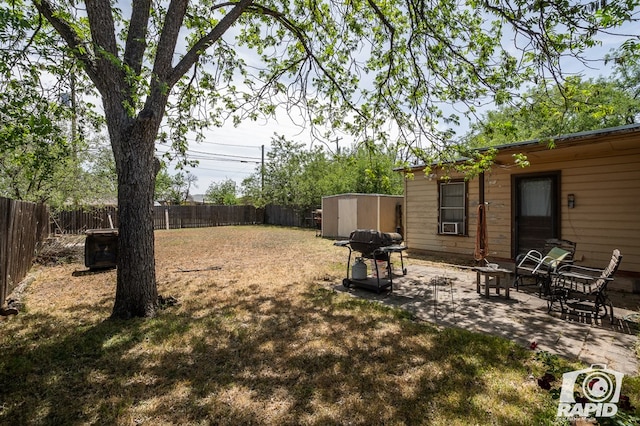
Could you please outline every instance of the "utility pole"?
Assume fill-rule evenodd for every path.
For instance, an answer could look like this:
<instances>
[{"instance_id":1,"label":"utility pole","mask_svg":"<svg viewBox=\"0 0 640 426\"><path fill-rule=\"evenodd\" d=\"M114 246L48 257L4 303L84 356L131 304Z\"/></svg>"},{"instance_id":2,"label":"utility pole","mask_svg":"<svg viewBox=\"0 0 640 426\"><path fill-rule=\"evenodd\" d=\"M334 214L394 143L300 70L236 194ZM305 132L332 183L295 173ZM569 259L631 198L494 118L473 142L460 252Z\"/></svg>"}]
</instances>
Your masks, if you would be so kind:
<instances>
[{"instance_id":1,"label":"utility pole","mask_svg":"<svg viewBox=\"0 0 640 426\"><path fill-rule=\"evenodd\" d=\"M265 170L264 167L265 161L264 157L265 151L264 143L261 147L261 194L264 190L264 178Z\"/></svg>"}]
</instances>

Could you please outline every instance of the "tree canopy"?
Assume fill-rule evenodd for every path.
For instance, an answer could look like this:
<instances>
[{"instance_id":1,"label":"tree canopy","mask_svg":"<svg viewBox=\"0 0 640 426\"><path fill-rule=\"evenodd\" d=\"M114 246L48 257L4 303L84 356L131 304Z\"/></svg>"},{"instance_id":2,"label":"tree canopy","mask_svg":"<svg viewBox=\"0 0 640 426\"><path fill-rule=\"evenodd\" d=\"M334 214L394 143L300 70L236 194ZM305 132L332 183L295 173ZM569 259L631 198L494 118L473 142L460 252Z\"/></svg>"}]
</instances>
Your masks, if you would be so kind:
<instances>
[{"instance_id":1,"label":"tree canopy","mask_svg":"<svg viewBox=\"0 0 640 426\"><path fill-rule=\"evenodd\" d=\"M100 188L87 172L89 168L95 168L100 161L96 155L95 142L99 140L95 132L101 124L101 119L92 112L92 106L82 98L92 91L82 74L76 75L77 70L74 58L58 47L63 42L43 17L34 9L25 8L23 2L0 2L0 101L0 194L22 200L47 202L54 207L88 201L87 193L104 192L105 187ZM78 181L85 181L94 191L78 188Z\"/></svg>"},{"instance_id":2,"label":"tree canopy","mask_svg":"<svg viewBox=\"0 0 640 426\"><path fill-rule=\"evenodd\" d=\"M205 202L220 205L234 205L238 204L236 182L231 179L227 179L219 183L213 183L208 187L204 198Z\"/></svg>"}]
</instances>

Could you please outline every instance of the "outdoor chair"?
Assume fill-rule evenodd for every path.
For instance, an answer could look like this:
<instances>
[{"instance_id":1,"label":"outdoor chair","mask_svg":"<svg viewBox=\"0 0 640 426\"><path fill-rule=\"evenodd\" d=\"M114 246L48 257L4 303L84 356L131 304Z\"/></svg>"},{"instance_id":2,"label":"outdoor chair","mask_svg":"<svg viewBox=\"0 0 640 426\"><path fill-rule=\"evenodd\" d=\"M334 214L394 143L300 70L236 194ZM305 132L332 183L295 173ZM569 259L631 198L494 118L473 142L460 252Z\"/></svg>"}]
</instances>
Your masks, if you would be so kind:
<instances>
[{"instance_id":1,"label":"outdoor chair","mask_svg":"<svg viewBox=\"0 0 640 426\"><path fill-rule=\"evenodd\" d=\"M520 286L528 285L525 280L530 281L538 287L540 297L544 294L548 293L551 280L551 275L560 265L572 263L576 247L576 243L568 240L558 239L547 239L543 251L531 250L525 254L521 255L516 258L515 269L515 275L513 285L518 291Z\"/></svg>"},{"instance_id":2,"label":"outdoor chair","mask_svg":"<svg viewBox=\"0 0 640 426\"><path fill-rule=\"evenodd\" d=\"M568 264L559 267L553 275L553 282L548 298L548 311L551 312L554 303L559 302L563 314L570 309L576 312L591 313L595 319L601 319L608 315L612 324L614 319L613 306L607 295L608 284L614 279L614 275L618 269L622 259L620 251L616 248L607 267L603 269L599 269Z\"/></svg>"}]
</instances>

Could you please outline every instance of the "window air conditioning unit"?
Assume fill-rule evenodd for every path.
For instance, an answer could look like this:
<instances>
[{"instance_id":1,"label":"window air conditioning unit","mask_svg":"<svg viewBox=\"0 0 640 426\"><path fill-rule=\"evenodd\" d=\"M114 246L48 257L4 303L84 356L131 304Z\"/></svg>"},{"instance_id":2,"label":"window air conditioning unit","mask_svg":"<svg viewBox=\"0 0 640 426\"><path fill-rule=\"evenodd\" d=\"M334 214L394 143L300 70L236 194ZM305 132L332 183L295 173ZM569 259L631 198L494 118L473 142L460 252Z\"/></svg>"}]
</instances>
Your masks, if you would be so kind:
<instances>
[{"instance_id":1,"label":"window air conditioning unit","mask_svg":"<svg viewBox=\"0 0 640 426\"><path fill-rule=\"evenodd\" d=\"M459 223L455 222L443 222L441 225L441 233L444 234L452 234L456 235L460 232L458 232L458 227Z\"/></svg>"}]
</instances>

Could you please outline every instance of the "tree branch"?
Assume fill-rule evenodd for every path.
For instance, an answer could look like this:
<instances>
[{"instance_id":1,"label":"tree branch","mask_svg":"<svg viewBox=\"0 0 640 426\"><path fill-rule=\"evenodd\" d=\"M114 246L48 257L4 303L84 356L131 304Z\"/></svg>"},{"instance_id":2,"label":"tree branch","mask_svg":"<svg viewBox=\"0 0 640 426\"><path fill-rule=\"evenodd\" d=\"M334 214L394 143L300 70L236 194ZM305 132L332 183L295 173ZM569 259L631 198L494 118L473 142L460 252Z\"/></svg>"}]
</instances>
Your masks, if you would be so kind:
<instances>
[{"instance_id":1,"label":"tree branch","mask_svg":"<svg viewBox=\"0 0 640 426\"><path fill-rule=\"evenodd\" d=\"M252 10L261 14L273 17L292 33L301 44L307 56L312 59L315 64L330 81L333 86L337 89L340 94L340 96L349 107L351 109L359 115L362 116L360 111L349 99L349 97L335 77L323 64L317 57L312 50L309 42L305 34L292 22L279 12L262 5L253 5L251 9Z\"/></svg>"},{"instance_id":2,"label":"tree branch","mask_svg":"<svg viewBox=\"0 0 640 426\"><path fill-rule=\"evenodd\" d=\"M132 3L132 11L125 49L124 60L125 65L129 66L135 74L141 73L143 59L146 46L146 40L149 17L151 5L151 0L134 0Z\"/></svg>"},{"instance_id":3,"label":"tree branch","mask_svg":"<svg viewBox=\"0 0 640 426\"><path fill-rule=\"evenodd\" d=\"M205 36L198 41L183 57L173 69L167 79L167 83L172 86L191 68L200 57L203 52L217 41L239 18L244 12L255 0L241 0L236 3L224 3L227 5L234 5L233 9L221 19L213 29Z\"/></svg>"},{"instance_id":4,"label":"tree branch","mask_svg":"<svg viewBox=\"0 0 640 426\"><path fill-rule=\"evenodd\" d=\"M171 0L166 13L164 24L156 52L156 58L154 63L153 72L156 79L163 84L168 84L171 88L176 81L171 83L169 78L172 71L171 66L177 40L181 28L188 4L188 0ZM187 68L183 74L189 69Z\"/></svg>"},{"instance_id":5,"label":"tree branch","mask_svg":"<svg viewBox=\"0 0 640 426\"><path fill-rule=\"evenodd\" d=\"M124 74L118 54L118 48L115 30L115 25L111 9L111 4L110 0L94 0L85 2L92 40L94 47L94 52L98 73L102 81L100 86L94 81L103 95L111 92L116 88L120 88L125 87L124 80ZM117 102L121 102L125 97L128 98L130 94L118 93Z\"/></svg>"},{"instance_id":6,"label":"tree branch","mask_svg":"<svg viewBox=\"0 0 640 426\"><path fill-rule=\"evenodd\" d=\"M55 13L49 0L34 0L34 4L38 10L51 24L61 36L72 50L76 58L83 63L85 71L94 83L99 87L100 79L98 75L95 59L91 53L92 51L88 47L86 41L79 36L69 23L61 19L59 14Z\"/></svg>"},{"instance_id":7,"label":"tree branch","mask_svg":"<svg viewBox=\"0 0 640 426\"><path fill-rule=\"evenodd\" d=\"M367 2L384 25L388 30L390 34L389 47L389 52L393 52L395 43L395 28L375 2L372 0L367 0ZM391 78L391 76L394 65L394 54L388 55L389 61L387 69L387 75L385 79L385 85ZM379 90L382 91L382 84Z\"/></svg>"}]
</instances>

